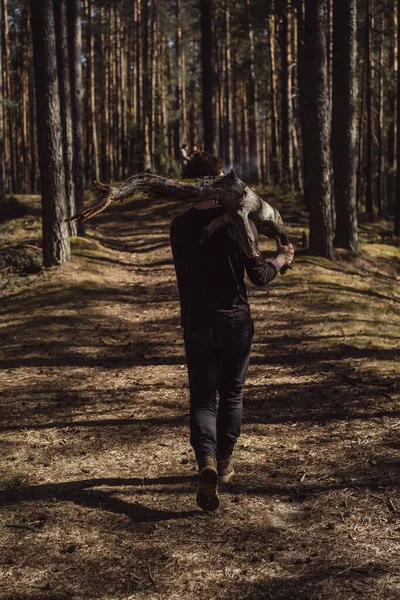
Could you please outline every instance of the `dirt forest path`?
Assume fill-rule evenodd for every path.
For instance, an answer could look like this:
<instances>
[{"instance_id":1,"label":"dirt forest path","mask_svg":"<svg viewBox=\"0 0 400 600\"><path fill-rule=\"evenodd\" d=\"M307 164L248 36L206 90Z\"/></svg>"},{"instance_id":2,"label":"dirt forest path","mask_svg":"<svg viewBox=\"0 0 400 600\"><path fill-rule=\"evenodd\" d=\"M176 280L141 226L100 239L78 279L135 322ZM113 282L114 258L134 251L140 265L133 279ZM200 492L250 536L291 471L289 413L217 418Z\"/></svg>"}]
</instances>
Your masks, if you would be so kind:
<instances>
[{"instance_id":1,"label":"dirt forest path","mask_svg":"<svg viewBox=\"0 0 400 600\"><path fill-rule=\"evenodd\" d=\"M221 490L221 508L214 514L202 514L195 505L196 467L188 439L188 394L176 287L169 245L169 221L183 209L176 203L138 199L100 214L88 227L88 238L74 241L74 261L61 268L4 285L0 310L0 362L1 454L0 523L1 537L0 600L214 600L400 598L400 463L399 348L400 338L399 247L382 243L379 234L365 226L362 258L346 257L335 263L298 254L292 271L265 289L249 288L256 332L245 398L243 431L234 457L238 473L235 482ZM22 243L32 246L38 236L38 218L31 216L3 226L2 235L11 250ZM299 247L305 216L288 204L280 207L294 243ZM264 249L272 252L273 245L266 241Z\"/></svg>"}]
</instances>

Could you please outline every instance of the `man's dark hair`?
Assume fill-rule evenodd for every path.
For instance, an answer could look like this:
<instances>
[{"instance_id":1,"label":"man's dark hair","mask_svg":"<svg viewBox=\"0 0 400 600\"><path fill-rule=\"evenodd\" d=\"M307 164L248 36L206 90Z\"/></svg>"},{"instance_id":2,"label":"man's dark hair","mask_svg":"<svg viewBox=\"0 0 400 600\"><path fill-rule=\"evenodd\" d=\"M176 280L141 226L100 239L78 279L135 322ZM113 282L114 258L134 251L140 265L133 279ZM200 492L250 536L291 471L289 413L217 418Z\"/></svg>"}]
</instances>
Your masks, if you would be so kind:
<instances>
[{"instance_id":1,"label":"man's dark hair","mask_svg":"<svg viewBox=\"0 0 400 600\"><path fill-rule=\"evenodd\" d=\"M192 179L196 178L209 176L210 177L215 177L219 175L223 169L223 160L207 152L196 152L190 159L187 164L185 169L184 178L188 178Z\"/></svg>"}]
</instances>

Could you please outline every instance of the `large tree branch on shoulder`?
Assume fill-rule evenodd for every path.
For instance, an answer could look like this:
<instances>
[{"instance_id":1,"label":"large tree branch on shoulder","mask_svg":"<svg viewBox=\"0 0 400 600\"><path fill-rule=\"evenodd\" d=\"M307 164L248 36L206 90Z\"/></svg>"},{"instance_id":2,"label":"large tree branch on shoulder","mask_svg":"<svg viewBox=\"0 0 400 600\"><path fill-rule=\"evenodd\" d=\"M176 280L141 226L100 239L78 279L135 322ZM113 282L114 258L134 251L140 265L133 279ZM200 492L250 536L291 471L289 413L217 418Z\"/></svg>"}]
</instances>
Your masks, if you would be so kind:
<instances>
[{"instance_id":1,"label":"large tree branch on shoulder","mask_svg":"<svg viewBox=\"0 0 400 600\"><path fill-rule=\"evenodd\" d=\"M278 238L283 245L288 245L288 239L282 228L283 222L279 212L265 201L253 190L240 180L232 170L228 175L212 178L207 178L194 182L186 182L174 180L152 174L142 173L131 177L118 186L114 186L95 181L94 184L98 192L98 197L95 202L81 213L75 215L69 220L85 221L91 218L109 206L112 202L121 201L132 196L139 191L177 199L196 201L213 200L224 208L225 215L212 222L203 232L202 238L203 242L221 226L230 223L236 238L245 253L249 257L254 257L260 254L257 240L253 234L249 222L249 218L253 221L259 233L272 238Z\"/></svg>"}]
</instances>

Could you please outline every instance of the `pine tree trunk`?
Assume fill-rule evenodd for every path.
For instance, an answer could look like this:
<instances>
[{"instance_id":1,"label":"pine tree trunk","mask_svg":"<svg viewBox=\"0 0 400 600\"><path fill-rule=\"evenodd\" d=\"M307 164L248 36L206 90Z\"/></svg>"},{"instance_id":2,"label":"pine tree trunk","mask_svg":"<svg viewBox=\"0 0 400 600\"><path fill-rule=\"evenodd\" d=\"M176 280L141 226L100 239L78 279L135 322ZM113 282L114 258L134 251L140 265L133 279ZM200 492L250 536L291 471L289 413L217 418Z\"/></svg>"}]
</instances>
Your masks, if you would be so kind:
<instances>
[{"instance_id":1,"label":"pine tree trunk","mask_svg":"<svg viewBox=\"0 0 400 600\"><path fill-rule=\"evenodd\" d=\"M122 33L121 29L120 8L120 3L115 3L114 8L114 37L115 67L115 109L114 113L115 119L114 125L115 141L114 149L115 155L114 176L117 181L121 180L122 174L122 98L121 55L121 37Z\"/></svg>"},{"instance_id":2,"label":"pine tree trunk","mask_svg":"<svg viewBox=\"0 0 400 600\"><path fill-rule=\"evenodd\" d=\"M246 15L248 27L249 47L249 55L250 59L248 77L248 116L249 138L249 179L258 183L260 182L260 157L259 155L260 149L258 125L258 89L257 80L255 72L255 52L254 33L251 0L246 0Z\"/></svg>"},{"instance_id":3,"label":"pine tree trunk","mask_svg":"<svg viewBox=\"0 0 400 600\"><path fill-rule=\"evenodd\" d=\"M8 19L7 0L0 0L2 18L1 19L1 37L3 60L3 69L1 75L3 78L2 87L3 85L3 97L6 101L10 99L10 75L9 70L10 60L10 56L8 34ZM10 115L10 110L6 103L3 107L4 121L4 138L5 184L6 192L16 192L13 186L12 173L11 144Z\"/></svg>"},{"instance_id":4,"label":"pine tree trunk","mask_svg":"<svg viewBox=\"0 0 400 600\"><path fill-rule=\"evenodd\" d=\"M134 16L134 10L135 0L133 0L133 9L128 13L127 33L125 50L126 56L126 75L127 87L126 110L126 170L129 174L133 172L131 167L132 161L132 140L134 125L136 110L136 80L134 76L135 69L133 67L135 63L135 47L134 24L133 20Z\"/></svg>"},{"instance_id":5,"label":"pine tree trunk","mask_svg":"<svg viewBox=\"0 0 400 600\"><path fill-rule=\"evenodd\" d=\"M159 153L156 147L156 136L158 132L158 101L157 93L159 88L157 86L158 68L159 56L158 58L159 44L157 9L156 2L152 1L152 50L151 73L151 117L150 121L151 127L151 137L150 141L152 170L156 170L156 157Z\"/></svg>"},{"instance_id":6,"label":"pine tree trunk","mask_svg":"<svg viewBox=\"0 0 400 600\"><path fill-rule=\"evenodd\" d=\"M328 3L327 8L327 50L328 72L328 88L329 106L330 110L332 109L333 77L333 9L335 0L327 0Z\"/></svg>"},{"instance_id":7,"label":"pine tree trunk","mask_svg":"<svg viewBox=\"0 0 400 600\"><path fill-rule=\"evenodd\" d=\"M400 108L400 70L398 67L397 74L397 144L397 159L396 182L396 195L395 212L394 229L395 235L400 236ZM398 28L397 33L397 56L400 57L400 36L399 27L400 5L400 0L397 0L397 24Z\"/></svg>"},{"instance_id":8,"label":"pine tree trunk","mask_svg":"<svg viewBox=\"0 0 400 600\"><path fill-rule=\"evenodd\" d=\"M233 169L238 170L240 166L240 155L241 151L240 140L240 113L239 109L240 101L238 97L238 82L239 76L238 71L235 67L237 63L238 49L238 41L237 36L232 36L232 89L233 95L232 99L233 119ZM235 14L234 12L232 16L234 18Z\"/></svg>"},{"instance_id":9,"label":"pine tree trunk","mask_svg":"<svg viewBox=\"0 0 400 600\"><path fill-rule=\"evenodd\" d=\"M168 42L165 49L166 51L166 73L167 85L166 83L167 91L167 97L172 98L173 94L172 87L172 68L173 70L171 51L170 45ZM175 123L168 112L168 152L171 157L174 156L174 127ZM169 108L171 105L169 103Z\"/></svg>"},{"instance_id":10,"label":"pine tree trunk","mask_svg":"<svg viewBox=\"0 0 400 600\"><path fill-rule=\"evenodd\" d=\"M269 58L269 69L270 79L269 83L270 97L269 96L271 131L271 152L272 172L273 180L276 186L281 180L281 168L278 150L279 146L277 104L277 79L276 72L275 49L275 17L273 13L268 18L267 24L268 30L268 45L267 49Z\"/></svg>"},{"instance_id":11,"label":"pine tree trunk","mask_svg":"<svg viewBox=\"0 0 400 600\"><path fill-rule=\"evenodd\" d=\"M398 67L397 46L397 21L398 17L397 12L396 0L391 0L389 13L387 15L386 30L390 32L389 36L390 41L388 62L391 75L390 87L388 91L388 101L389 123L387 137L387 159L386 163L387 167L386 176L387 200L388 212L392 215L395 203L396 183L396 86L396 76Z\"/></svg>"},{"instance_id":12,"label":"pine tree trunk","mask_svg":"<svg viewBox=\"0 0 400 600\"><path fill-rule=\"evenodd\" d=\"M22 49L21 74L20 78L21 96L21 128L19 154L20 177L22 185L22 189L23 193L29 193L30 155L29 151L30 143L29 136L30 132L29 125L29 66L30 27L28 9L25 9L22 14L23 20L23 34L26 41Z\"/></svg>"},{"instance_id":13,"label":"pine tree trunk","mask_svg":"<svg viewBox=\"0 0 400 600\"><path fill-rule=\"evenodd\" d=\"M292 133L293 149L294 179L294 185L296 190L303 194L304 191L302 177L302 149L299 143L298 134L299 112L299 67L297 59L298 45L298 3L295 2L291 22L292 20L291 27L292 35L291 46L292 66L291 71L292 75L291 79L292 87L292 108L293 118Z\"/></svg>"},{"instance_id":14,"label":"pine tree trunk","mask_svg":"<svg viewBox=\"0 0 400 600\"><path fill-rule=\"evenodd\" d=\"M384 120L383 122L384 96L384 16L382 12L381 16L380 27L379 58L379 66L378 70L379 84L379 92L377 100L378 104L377 111L377 121L378 125L377 130L377 147L378 153L376 183L376 193L378 213L381 216L383 212L383 173L384 167L383 138Z\"/></svg>"},{"instance_id":15,"label":"pine tree trunk","mask_svg":"<svg viewBox=\"0 0 400 600\"><path fill-rule=\"evenodd\" d=\"M122 16L123 28L121 38L121 162L121 173L123 180L127 176L128 148L128 106L131 99L129 85L129 79L128 61L129 53L127 48L128 42L128 37L127 26Z\"/></svg>"},{"instance_id":16,"label":"pine tree trunk","mask_svg":"<svg viewBox=\"0 0 400 600\"><path fill-rule=\"evenodd\" d=\"M285 0L282 8L279 33L281 62L280 76L281 98L281 138L282 176L283 182L291 188L293 187L293 160L292 137L293 118L292 103L291 74L290 70L291 64L291 54L290 50L291 46L290 33L289 6Z\"/></svg>"},{"instance_id":17,"label":"pine tree trunk","mask_svg":"<svg viewBox=\"0 0 400 600\"><path fill-rule=\"evenodd\" d=\"M106 16L105 7L100 8L101 44L101 56L103 68L103 75L101 84L103 92L101 100L102 115L101 124L101 169L102 175L106 180L110 180L111 176L110 157L110 141L109 137L110 129L109 120L110 104L109 98L110 84L109 49L110 45L108 20Z\"/></svg>"},{"instance_id":18,"label":"pine tree trunk","mask_svg":"<svg viewBox=\"0 0 400 600\"><path fill-rule=\"evenodd\" d=\"M349 0L345 3L340 0L334 0L333 9L333 69L332 124L332 155L334 171L334 190L336 209L336 226L334 246L357 251L356 167L356 108L357 88L356 79L357 57L357 0Z\"/></svg>"},{"instance_id":19,"label":"pine tree trunk","mask_svg":"<svg viewBox=\"0 0 400 600\"><path fill-rule=\"evenodd\" d=\"M218 129L216 153L219 156L225 156L225 129L226 125L225 112L225 105L226 101L225 96L225 90L226 88L225 83L226 77L225 62L223 59L224 48L223 50L223 40L220 41L216 38L220 36L215 36L215 72L219 74L219 76L216 81L216 89L217 119Z\"/></svg>"},{"instance_id":20,"label":"pine tree trunk","mask_svg":"<svg viewBox=\"0 0 400 600\"><path fill-rule=\"evenodd\" d=\"M366 78L366 61L364 60L361 73L361 78L359 96L358 130L357 135L358 144L357 153L357 173L356 196L356 203L357 211L359 211L361 204L361 200L363 193L363 188L364 182L363 178L364 164L364 132L365 128L364 117Z\"/></svg>"},{"instance_id":21,"label":"pine tree trunk","mask_svg":"<svg viewBox=\"0 0 400 600\"><path fill-rule=\"evenodd\" d=\"M225 108L226 116L226 155L225 166L227 170L233 168L234 152L233 125L233 103L232 99L233 95L232 82L231 40L230 16L229 5L229 0L225 0L224 13L225 39L224 52L225 69L226 75L225 94L226 104Z\"/></svg>"},{"instance_id":22,"label":"pine tree trunk","mask_svg":"<svg viewBox=\"0 0 400 600\"><path fill-rule=\"evenodd\" d=\"M5 169L4 158L4 120L3 97L3 81L2 77L3 69L3 50L1 42L0 45L0 214L2 213L6 205L6 200L4 180ZM2 12L0 10L0 33L3 29L3 25L2 22L3 16Z\"/></svg>"},{"instance_id":23,"label":"pine tree trunk","mask_svg":"<svg viewBox=\"0 0 400 600\"><path fill-rule=\"evenodd\" d=\"M13 193L19 193L19 181L17 175L17 141L16 136L15 109L13 108L7 110L7 120L9 148L10 170L10 185ZM13 82L15 74L11 67L10 44L8 22L8 0L2 0L4 7L4 14L5 18L4 25L4 54L5 60L4 65L4 73L6 81L6 96L8 100L16 104L15 101L14 94L17 86Z\"/></svg>"},{"instance_id":24,"label":"pine tree trunk","mask_svg":"<svg viewBox=\"0 0 400 600\"><path fill-rule=\"evenodd\" d=\"M214 82L213 89L212 107L213 123L214 135L213 154L217 156L220 152L219 146L220 138L220 107L219 103L220 91L221 75L219 71L218 56L218 47L219 43L217 25L217 11L215 11L212 26L213 33L212 35L213 45L212 49Z\"/></svg>"},{"instance_id":25,"label":"pine tree trunk","mask_svg":"<svg viewBox=\"0 0 400 600\"><path fill-rule=\"evenodd\" d=\"M17 175L17 141L16 136L15 109L13 108L8 111L8 132L10 148L11 188L14 194L19 192L19 181ZM5 52L6 60L5 69L8 89L7 96L12 103L16 104L14 96L17 85L14 84L15 73L11 68L11 62L9 38L8 23L8 18L5 24ZM8 0L3 0L5 5L5 14L8 15Z\"/></svg>"},{"instance_id":26,"label":"pine tree trunk","mask_svg":"<svg viewBox=\"0 0 400 600\"><path fill-rule=\"evenodd\" d=\"M161 127L162 152L164 159L165 169L165 173L167 176L166 156L168 153L169 148L168 135L168 125L169 121L168 116L168 86L166 73L168 40L165 36L162 41L162 56L160 68L160 95Z\"/></svg>"},{"instance_id":27,"label":"pine tree trunk","mask_svg":"<svg viewBox=\"0 0 400 600\"><path fill-rule=\"evenodd\" d=\"M215 134L214 130L213 109L214 88L213 55L213 29L212 25L214 0L201 0L200 6L201 8L201 53L202 75L202 106L203 122L204 150L213 154L214 148L214 140Z\"/></svg>"},{"instance_id":28,"label":"pine tree trunk","mask_svg":"<svg viewBox=\"0 0 400 600\"><path fill-rule=\"evenodd\" d=\"M197 106L198 104L196 94L196 65L198 59L196 49L196 43L193 37L190 42L190 57L191 65L190 67L191 75L189 87L189 112L188 116L189 128L189 141L191 150L195 144L198 145L198 128L197 124L198 116Z\"/></svg>"},{"instance_id":29,"label":"pine tree trunk","mask_svg":"<svg viewBox=\"0 0 400 600\"><path fill-rule=\"evenodd\" d=\"M53 8L53 0L31 0L32 35L33 39L35 84L37 101L37 128L40 133L38 140L39 144L39 155L41 179L43 246L43 260L46 267L62 264L70 259L70 248L67 225L65 220L68 215L67 205L65 195L65 186L59 92L57 73L55 28Z\"/></svg>"},{"instance_id":30,"label":"pine tree trunk","mask_svg":"<svg viewBox=\"0 0 400 600\"><path fill-rule=\"evenodd\" d=\"M71 99L72 129L72 145L73 149L72 158L73 200L75 208L75 212L82 212L84 203L84 165L83 142L82 101L82 66L81 62L82 48L82 39L80 5L80 0L68 0L67 5L69 64ZM84 223L77 223L76 234L83 237L85 231Z\"/></svg>"},{"instance_id":31,"label":"pine tree trunk","mask_svg":"<svg viewBox=\"0 0 400 600\"><path fill-rule=\"evenodd\" d=\"M108 9L109 11L107 22L108 22L108 65L109 69L108 90L109 144L110 170L111 176L115 181L117 176L116 171L117 167L116 160L116 85L116 67L115 44L115 20L114 16L115 10L115 4L111 4Z\"/></svg>"},{"instance_id":32,"label":"pine tree trunk","mask_svg":"<svg viewBox=\"0 0 400 600\"><path fill-rule=\"evenodd\" d=\"M73 156L72 118L71 107L70 68L69 56L67 22L67 13L66 0L58 0L54 5L55 30L57 53L57 71L59 87L60 109L62 132L62 145L64 164L66 198L68 209L68 217L76 213L76 209L73 194L72 164ZM76 227L74 222L69 222L68 225L70 235L76 235Z\"/></svg>"},{"instance_id":33,"label":"pine tree trunk","mask_svg":"<svg viewBox=\"0 0 400 600\"><path fill-rule=\"evenodd\" d=\"M365 35L366 69L366 101L367 123L366 158L366 211L369 218L372 219L374 214L373 185L373 159L372 155L373 149L373 128L372 105L373 88L372 59L372 39L371 4L371 0L366 0L366 12Z\"/></svg>"},{"instance_id":34,"label":"pine tree trunk","mask_svg":"<svg viewBox=\"0 0 400 600\"><path fill-rule=\"evenodd\" d=\"M92 28L92 4L93 0L85 0L85 5L87 25L87 117L87 130L86 153L86 179L87 183L94 179L97 180L99 176L98 151L97 139L96 116L95 88L94 65L94 38Z\"/></svg>"},{"instance_id":35,"label":"pine tree trunk","mask_svg":"<svg viewBox=\"0 0 400 600\"><path fill-rule=\"evenodd\" d=\"M327 61L326 32L326 15L327 5L326 0L305 0L305 36L304 43L305 79L303 92L305 96L305 119L302 124L304 144L304 188L310 211L310 250L312 254L329 258L333 258L332 233L331 176L331 159L329 133L329 107Z\"/></svg>"},{"instance_id":36,"label":"pine tree trunk","mask_svg":"<svg viewBox=\"0 0 400 600\"><path fill-rule=\"evenodd\" d=\"M151 0L145 0L143 14L142 31L143 39L143 68L142 72L143 80L142 86L143 92L142 104L143 142L143 153L142 166L144 171L151 170L150 139L150 108L151 104L150 92L151 94L149 67L150 59L150 47L151 25L150 21L151 9Z\"/></svg>"},{"instance_id":37,"label":"pine tree trunk","mask_svg":"<svg viewBox=\"0 0 400 600\"><path fill-rule=\"evenodd\" d=\"M242 117L241 129L242 143L242 155L243 159L242 166L242 171L246 180L250 179L250 155L249 132L249 122L247 106L247 102L246 85L242 80L241 84L242 92L241 96L242 98L242 107L241 111Z\"/></svg>"},{"instance_id":38,"label":"pine tree trunk","mask_svg":"<svg viewBox=\"0 0 400 600\"><path fill-rule=\"evenodd\" d=\"M186 98L185 75L185 59L182 35L182 0L176 0L176 26L175 49L176 73L176 113L175 136L175 157L178 162L180 158L181 143L187 143L187 115Z\"/></svg>"},{"instance_id":39,"label":"pine tree trunk","mask_svg":"<svg viewBox=\"0 0 400 600\"><path fill-rule=\"evenodd\" d=\"M303 158L303 174L304 172L304 127L301 125L306 122L305 93L305 87L304 82L305 78L304 39L305 32L304 29L304 0L296 0L297 26L297 50L296 54L297 58L297 71L298 93L298 104L301 129L302 156ZM304 194L305 203L308 208L308 200ZM305 183L303 180L303 191L305 188Z\"/></svg>"},{"instance_id":40,"label":"pine tree trunk","mask_svg":"<svg viewBox=\"0 0 400 600\"><path fill-rule=\"evenodd\" d=\"M135 13L136 35L137 42L136 53L136 75L137 84L136 88L137 92L137 110L136 123L137 127L136 142L136 155L139 150L143 148L142 144L144 127L143 122L143 46L142 23L141 1L137 0L135 4ZM136 156L135 160L136 164L136 169L141 170L142 164L142 160L138 160Z\"/></svg>"},{"instance_id":41,"label":"pine tree trunk","mask_svg":"<svg viewBox=\"0 0 400 600\"><path fill-rule=\"evenodd\" d=\"M36 103L34 87L33 51L32 42L31 22L30 5L28 5L28 27L29 35L28 58L29 67L28 76L29 104L29 116L28 120L29 124L29 140L30 144L29 149L30 160L29 187L31 193L36 193L38 189L38 183L39 175L37 171L38 160L37 153L38 151L36 121Z\"/></svg>"},{"instance_id":42,"label":"pine tree trunk","mask_svg":"<svg viewBox=\"0 0 400 600\"><path fill-rule=\"evenodd\" d=\"M303 188L302 175L302 171L301 152L299 146L298 136L296 128L293 122L292 133L292 140L294 160L295 167L294 172L294 185L296 190L302 193L304 192Z\"/></svg>"}]
</instances>

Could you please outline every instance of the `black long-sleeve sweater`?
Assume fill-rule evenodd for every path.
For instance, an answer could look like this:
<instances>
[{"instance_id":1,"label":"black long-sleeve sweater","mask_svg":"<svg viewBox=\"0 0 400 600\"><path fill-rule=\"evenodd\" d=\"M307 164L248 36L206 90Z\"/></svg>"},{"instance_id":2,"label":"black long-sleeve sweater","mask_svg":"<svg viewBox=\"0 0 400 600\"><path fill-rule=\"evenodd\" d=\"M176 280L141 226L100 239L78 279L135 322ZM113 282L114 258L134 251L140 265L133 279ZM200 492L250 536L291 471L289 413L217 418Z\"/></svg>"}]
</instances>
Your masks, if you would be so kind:
<instances>
[{"instance_id":1,"label":"black long-sleeve sweater","mask_svg":"<svg viewBox=\"0 0 400 600\"><path fill-rule=\"evenodd\" d=\"M172 250L177 278L181 307L181 323L184 328L199 329L211 326L221 319L239 320L245 318L250 312L244 276L246 272L251 282L257 286L265 286L278 274L273 264L265 260L262 256L250 259L245 256L237 242L229 235L228 226L223 227L215 232L206 242L200 244L199 239L202 231L212 220L223 214L223 208L199 209L194 207L173 220L170 233Z\"/></svg>"}]
</instances>

